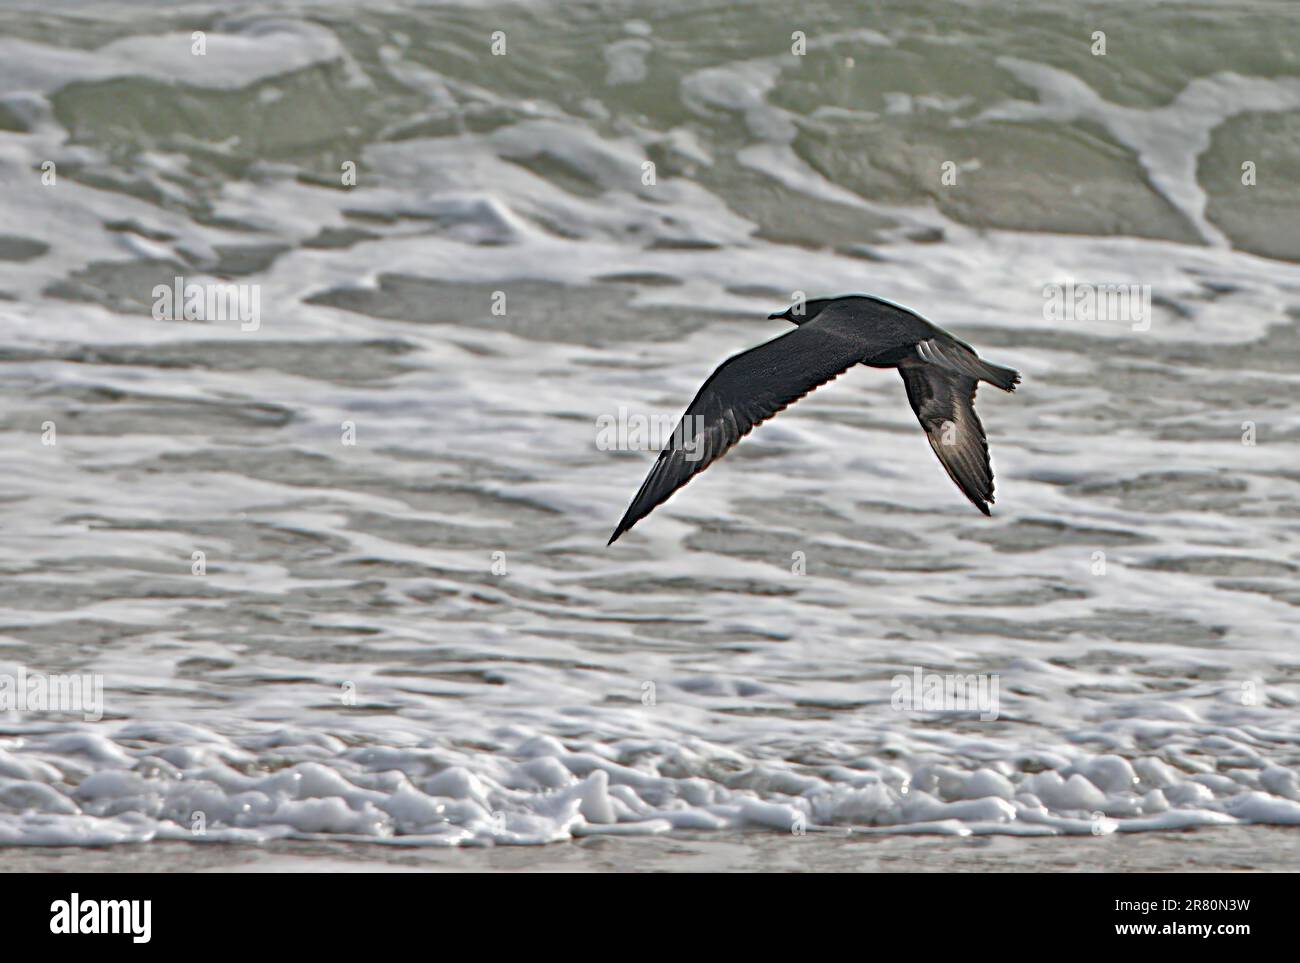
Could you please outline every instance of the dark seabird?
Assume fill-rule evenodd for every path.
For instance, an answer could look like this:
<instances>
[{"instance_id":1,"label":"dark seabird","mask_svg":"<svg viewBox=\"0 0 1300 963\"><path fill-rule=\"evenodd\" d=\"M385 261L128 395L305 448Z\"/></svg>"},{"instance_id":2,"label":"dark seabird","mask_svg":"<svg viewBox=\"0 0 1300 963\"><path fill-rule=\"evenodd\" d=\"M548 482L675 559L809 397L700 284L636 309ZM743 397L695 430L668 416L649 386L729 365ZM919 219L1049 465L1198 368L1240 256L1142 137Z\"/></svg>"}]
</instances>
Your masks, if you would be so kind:
<instances>
[{"instance_id":1,"label":"dark seabird","mask_svg":"<svg viewBox=\"0 0 1300 963\"><path fill-rule=\"evenodd\" d=\"M810 300L769 316L794 322L797 329L732 357L715 370L698 392L609 540L610 544L736 444L756 426L856 364L899 370L911 405L939 461L966 497L986 516L994 499L994 486L984 429L972 405L979 380L1010 392L1021 379L1017 371L983 361L970 346L905 308L868 296L852 295L835 298Z\"/></svg>"}]
</instances>

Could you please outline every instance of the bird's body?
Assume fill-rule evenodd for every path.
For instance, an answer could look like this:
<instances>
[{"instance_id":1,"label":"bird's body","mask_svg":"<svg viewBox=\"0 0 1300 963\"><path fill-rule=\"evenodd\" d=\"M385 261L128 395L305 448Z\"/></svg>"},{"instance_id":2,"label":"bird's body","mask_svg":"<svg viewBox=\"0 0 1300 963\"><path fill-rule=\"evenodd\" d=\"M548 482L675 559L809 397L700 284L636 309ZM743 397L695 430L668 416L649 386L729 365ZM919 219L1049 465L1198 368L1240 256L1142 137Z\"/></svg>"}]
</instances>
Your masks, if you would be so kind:
<instances>
[{"instance_id":1,"label":"bird's body","mask_svg":"<svg viewBox=\"0 0 1300 963\"><path fill-rule=\"evenodd\" d=\"M1020 380L1016 371L981 360L971 347L907 309L876 298L852 295L837 298L809 300L769 317L792 321L797 329L725 361L704 383L611 537L611 543L729 449L757 425L855 365L900 369L910 403L942 465L967 498L987 516L993 497L993 480L983 428L972 406L978 381L985 381L1010 392ZM697 431L683 431L684 426L697 426Z\"/></svg>"}]
</instances>

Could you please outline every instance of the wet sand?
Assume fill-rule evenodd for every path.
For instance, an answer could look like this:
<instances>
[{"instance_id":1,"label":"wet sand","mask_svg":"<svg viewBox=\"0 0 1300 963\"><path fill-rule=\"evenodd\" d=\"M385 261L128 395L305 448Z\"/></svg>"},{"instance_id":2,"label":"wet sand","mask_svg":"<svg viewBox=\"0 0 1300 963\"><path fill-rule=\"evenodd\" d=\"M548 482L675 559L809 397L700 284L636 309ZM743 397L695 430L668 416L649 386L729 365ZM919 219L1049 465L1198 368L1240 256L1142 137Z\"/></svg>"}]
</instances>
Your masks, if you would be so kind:
<instances>
[{"instance_id":1,"label":"wet sand","mask_svg":"<svg viewBox=\"0 0 1300 963\"><path fill-rule=\"evenodd\" d=\"M812 835L800 837L760 833L695 834L688 836L592 838L540 847L501 847L434 850L370 844L279 842L257 847L222 844L156 843L95 849L64 847L7 849L0 861L0 870L11 872L709 872L738 871L781 872L1293 872L1300 868L1300 832L1280 827L1242 826L1182 832L1040 839L992 836L974 838Z\"/></svg>"}]
</instances>

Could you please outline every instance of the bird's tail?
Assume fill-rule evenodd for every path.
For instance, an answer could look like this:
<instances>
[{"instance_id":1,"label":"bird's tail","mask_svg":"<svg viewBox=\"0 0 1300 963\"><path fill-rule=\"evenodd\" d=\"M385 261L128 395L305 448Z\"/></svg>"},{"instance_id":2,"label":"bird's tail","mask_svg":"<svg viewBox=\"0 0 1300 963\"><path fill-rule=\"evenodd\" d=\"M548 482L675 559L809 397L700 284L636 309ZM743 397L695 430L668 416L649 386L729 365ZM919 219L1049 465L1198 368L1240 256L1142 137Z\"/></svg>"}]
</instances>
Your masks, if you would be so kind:
<instances>
[{"instance_id":1,"label":"bird's tail","mask_svg":"<svg viewBox=\"0 0 1300 963\"><path fill-rule=\"evenodd\" d=\"M969 377L987 382L1005 391L1012 392L1020 380L1020 374L1016 370L991 363L983 359L966 343L950 336L943 335L922 341L916 345L916 355L921 360Z\"/></svg>"}]
</instances>

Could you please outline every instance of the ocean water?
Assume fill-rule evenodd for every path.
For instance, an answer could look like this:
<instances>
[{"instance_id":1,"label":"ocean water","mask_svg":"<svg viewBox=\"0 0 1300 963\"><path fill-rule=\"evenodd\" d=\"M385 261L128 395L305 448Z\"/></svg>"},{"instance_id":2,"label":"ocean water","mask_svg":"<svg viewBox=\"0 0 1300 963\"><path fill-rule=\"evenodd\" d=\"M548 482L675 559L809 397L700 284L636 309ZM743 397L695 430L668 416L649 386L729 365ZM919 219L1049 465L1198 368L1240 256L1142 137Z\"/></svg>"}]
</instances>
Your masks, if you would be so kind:
<instances>
[{"instance_id":1,"label":"ocean water","mask_svg":"<svg viewBox=\"0 0 1300 963\"><path fill-rule=\"evenodd\" d=\"M1300 15L1295 4L974 2L206 3L52 3L0 8L0 533L0 845L325 839L431 846L553 843L579 836L760 829L796 840L801 833L1080 835L1300 821ZM766 316L796 298L856 291L904 303L1025 376L1016 394L980 393L998 487L993 518L982 518L943 476L891 371L852 371L770 422L609 549L604 543L655 456L602 442L601 419L674 419L720 360L784 331ZM232 283L246 311L160 309L177 278L206 292ZM914 678L974 677L988 704L905 699ZM1142 292L1116 309L1052 310L1064 287ZM85 680L85 698L40 699L56 678Z\"/></svg>"}]
</instances>

